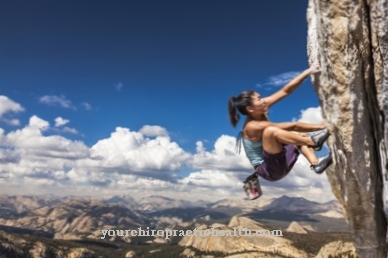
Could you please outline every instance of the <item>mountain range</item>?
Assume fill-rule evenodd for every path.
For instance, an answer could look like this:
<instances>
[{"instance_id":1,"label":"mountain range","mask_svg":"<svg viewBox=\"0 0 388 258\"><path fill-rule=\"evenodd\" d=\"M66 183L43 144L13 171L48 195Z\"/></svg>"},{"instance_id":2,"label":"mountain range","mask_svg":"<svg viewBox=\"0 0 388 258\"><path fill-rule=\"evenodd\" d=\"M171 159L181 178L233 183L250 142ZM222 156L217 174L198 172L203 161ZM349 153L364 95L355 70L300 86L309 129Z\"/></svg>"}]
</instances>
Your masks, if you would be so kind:
<instances>
[{"instance_id":1,"label":"mountain range","mask_svg":"<svg viewBox=\"0 0 388 258\"><path fill-rule=\"evenodd\" d=\"M137 201L128 195L99 199L87 197L57 197L52 195L46 196L14 196L0 195L0 225L5 226L40 230L54 235L58 233L63 235L74 232L81 233L89 233L94 229L105 227L152 225L157 226L167 226L171 224L205 221L214 222L221 222L229 219L233 216L240 215L252 218L258 221L267 220L291 223L293 221L314 223L324 221L336 224L342 224L344 220L342 213L342 208L336 200L325 203L321 203L310 201L304 198L284 196L270 200L266 203L235 199L226 199L215 202L178 200L156 195L145 197ZM344 231L342 226L339 231Z\"/></svg>"},{"instance_id":2,"label":"mountain range","mask_svg":"<svg viewBox=\"0 0 388 258\"><path fill-rule=\"evenodd\" d=\"M342 214L342 208L337 201L322 203L310 201L304 198L284 196L266 201L254 201L238 199L226 199L215 202L178 200L157 195L145 197L137 201L129 195L117 196L106 198L78 197L74 196L60 197L51 195L37 196L14 196L0 195L0 230L5 237L9 234L26 235L59 241L90 241L99 245L120 242L132 245L137 243L152 244L164 244L167 240L155 237L145 239L128 236L122 237L114 236L101 241L102 235L101 230L130 229L136 229L140 227L154 229L189 229L201 227L229 227L232 221L246 221L245 225L260 225L260 226L297 234L309 234L315 232L348 232L348 228ZM180 246L197 250L202 250L198 246L213 240L207 239L183 238ZM299 254L298 250L290 251L286 248L289 242L281 240L285 254ZM236 253L245 242L249 246L249 239L244 240L240 239L240 244L233 243ZM225 248L232 243L224 242Z\"/></svg>"}]
</instances>

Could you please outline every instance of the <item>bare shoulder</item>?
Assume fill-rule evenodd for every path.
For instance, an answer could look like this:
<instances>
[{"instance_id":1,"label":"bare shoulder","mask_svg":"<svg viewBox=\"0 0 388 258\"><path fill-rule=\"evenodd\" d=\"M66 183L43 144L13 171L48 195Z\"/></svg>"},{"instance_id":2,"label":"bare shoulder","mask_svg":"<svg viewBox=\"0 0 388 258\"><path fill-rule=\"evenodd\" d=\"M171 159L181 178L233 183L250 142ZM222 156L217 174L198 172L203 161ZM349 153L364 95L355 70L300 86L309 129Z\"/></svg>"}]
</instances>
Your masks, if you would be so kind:
<instances>
[{"instance_id":1,"label":"bare shoulder","mask_svg":"<svg viewBox=\"0 0 388 258\"><path fill-rule=\"evenodd\" d=\"M263 130L266 128L268 122L266 121L251 121L247 123L244 129L244 137L252 141L258 141L262 139Z\"/></svg>"},{"instance_id":2,"label":"bare shoulder","mask_svg":"<svg viewBox=\"0 0 388 258\"><path fill-rule=\"evenodd\" d=\"M268 126L272 125L272 123L268 121L251 121L247 123L245 127L246 131L249 132L256 133L261 132Z\"/></svg>"}]
</instances>

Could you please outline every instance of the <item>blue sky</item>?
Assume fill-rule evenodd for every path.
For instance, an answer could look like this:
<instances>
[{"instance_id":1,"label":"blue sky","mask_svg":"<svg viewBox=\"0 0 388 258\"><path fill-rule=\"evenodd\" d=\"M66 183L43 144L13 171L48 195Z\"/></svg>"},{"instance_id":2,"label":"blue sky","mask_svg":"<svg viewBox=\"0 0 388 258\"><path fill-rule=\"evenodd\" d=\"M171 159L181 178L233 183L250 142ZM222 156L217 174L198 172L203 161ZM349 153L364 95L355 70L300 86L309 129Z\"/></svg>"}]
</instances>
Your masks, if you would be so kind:
<instances>
[{"instance_id":1,"label":"blue sky","mask_svg":"<svg viewBox=\"0 0 388 258\"><path fill-rule=\"evenodd\" d=\"M29 187L27 192L52 192L49 187L81 187L90 194L88 186L93 186L96 192L108 189L116 189L123 178L133 176L137 182L150 180L168 188L173 184L178 189L183 184L196 185L194 176L213 175L210 170L221 177L230 169L202 165L213 163L208 160L193 165L202 147L211 155L215 155L218 141L224 136L235 137L238 131L229 124L227 110L227 98L248 89L258 90L262 95L268 95L277 90L295 75L308 67L306 47L307 34L306 13L308 0L290 1L286 0L266 1L179 1L9 1L0 3L0 32L2 36L0 43L0 76L1 80L0 127L3 132L3 160L8 160L7 155L18 158L13 164L27 167L23 171L15 172L10 165L3 162L1 171L4 184L19 186L36 183L37 188ZM319 119L318 98L308 78L292 95L270 109L270 119L275 122L299 120L308 108L312 108L310 116ZM130 165L136 155L164 160L173 157L169 164L176 162L177 166L165 166ZM99 165L87 171L79 168L86 162L80 156L90 157L90 151L97 149L109 165ZM143 146L154 142L166 152L164 156L154 149L143 154ZM243 165L229 168L240 172L235 178L242 178L250 170L242 158ZM232 177L225 178L226 182L232 181L233 189L228 194L240 196L239 183ZM113 148L110 141L117 127L126 129L120 133ZM32 137L28 138L30 127L37 128ZM132 139L137 139L137 145L125 144ZM166 136L167 146L157 136ZM216 159L220 163L229 164L230 160ZM143 143L137 137L137 133L146 138ZM29 146L20 144L21 140L30 141ZM94 172L97 180L88 181ZM78 157L66 158L70 152ZM122 160L114 163L120 153ZM177 182L174 176L186 181ZM12 186L5 192L13 193ZM220 192L219 197L226 196L225 192ZM179 152L185 157L176 158ZM211 191L211 186L202 186ZM46 151L37 152L40 147Z\"/></svg>"}]
</instances>

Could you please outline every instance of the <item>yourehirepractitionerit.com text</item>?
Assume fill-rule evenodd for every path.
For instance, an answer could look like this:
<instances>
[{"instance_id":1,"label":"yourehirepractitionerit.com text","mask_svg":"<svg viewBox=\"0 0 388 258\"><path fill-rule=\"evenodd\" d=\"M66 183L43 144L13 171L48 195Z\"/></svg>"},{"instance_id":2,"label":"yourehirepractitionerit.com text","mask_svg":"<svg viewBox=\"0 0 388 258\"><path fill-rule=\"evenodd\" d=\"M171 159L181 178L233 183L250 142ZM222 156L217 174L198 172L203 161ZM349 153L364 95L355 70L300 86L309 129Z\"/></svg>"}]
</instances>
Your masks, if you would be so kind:
<instances>
[{"instance_id":1,"label":"yourehirepractitionerit.com text","mask_svg":"<svg viewBox=\"0 0 388 258\"><path fill-rule=\"evenodd\" d=\"M242 228L238 229L237 228L227 229L223 229L223 230L211 228L209 229L203 229L183 230L163 230L149 229L148 226L145 230L140 227L136 229L126 230L101 230L103 237L102 235L101 239L105 239L106 235L112 237L116 235L122 237L127 236L133 236L131 237L140 236L148 236L163 237L168 240L171 236L198 236L202 237L211 236L283 236L281 230L250 230L246 228Z\"/></svg>"}]
</instances>

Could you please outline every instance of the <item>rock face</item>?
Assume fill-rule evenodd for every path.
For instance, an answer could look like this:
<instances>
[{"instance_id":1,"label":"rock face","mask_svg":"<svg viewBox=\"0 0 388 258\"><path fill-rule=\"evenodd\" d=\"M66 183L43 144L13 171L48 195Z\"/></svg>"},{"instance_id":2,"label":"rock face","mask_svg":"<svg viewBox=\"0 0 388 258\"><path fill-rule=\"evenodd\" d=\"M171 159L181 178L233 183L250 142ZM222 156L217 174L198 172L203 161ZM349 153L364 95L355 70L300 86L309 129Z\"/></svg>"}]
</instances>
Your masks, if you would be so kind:
<instances>
[{"instance_id":1,"label":"rock face","mask_svg":"<svg viewBox=\"0 0 388 258\"><path fill-rule=\"evenodd\" d=\"M352 243L348 242L335 241L325 245L321 248L319 252L314 258L323 258L332 256L333 257L339 256L344 257L350 257L351 255L356 256L354 245Z\"/></svg>"},{"instance_id":2,"label":"rock face","mask_svg":"<svg viewBox=\"0 0 388 258\"><path fill-rule=\"evenodd\" d=\"M292 232L300 234L307 234L307 231L298 223L294 221L293 221L286 230L288 232Z\"/></svg>"},{"instance_id":3,"label":"rock face","mask_svg":"<svg viewBox=\"0 0 388 258\"><path fill-rule=\"evenodd\" d=\"M189 249L190 247L203 251L208 251L221 252L225 255L221 257L243 257L263 257L262 255L266 252L271 254L271 257L276 257L275 254L279 254L279 257L289 257L306 258L310 256L308 254L292 246L291 241L279 235L266 235L259 233L255 236L256 232L269 230L261 224L248 218L244 217L235 216L230 220L229 224L224 226L218 225L215 232L224 232L222 236L217 233L212 233L214 228L203 225L197 225L196 230L202 230L203 234L198 231L196 236L193 234L184 236L178 244ZM234 234L234 230L242 230L241 233ZM248 252L251 254L238 254L243 252ZM249 229L248 234L245 233L245 229ZM230 236L225 232L231 232ZM209 233L205 233L207 229ZM191 251L186 251L187 253Z\"/></svg>"},{"instance_id":4,"label":"rock face","mask_svg":"<svg viewBox=\"0 0 388 258\"><path fill-rule=\"evenodd\" d=\"M65 257L68 258L84 258L99 257L93 252L86 248L80 247L68 248L70 247L62 245L63 243L58 242L53 245L43 243L30 238L25 239L16 235L12 235L2 231L0 231L0 257L29 257L36 258L40 257L61 258Z\"/></svg>"},{"instance_id":5,"label":"rock face","mask_svg":"<svg viewBox=\"0 0 388 258\"><path fill-rule=\"evenodd\" d=\"M327 175L331 184L333 192L344 208L344 214L354 234L354 243L359 257L387 257L387 246L386 241L387 225L385 213L385 193L387 181L388 107L388 0L348 0L334 1L310 0L307 13L308 29L308 42L307 51L310 64L317 62L321 65L322 72L312 77L313 83L319 98L324 118L332 135L328 140L328 146L332 152L334 163L327 171Z\"/></svg>"}]
</instances>

